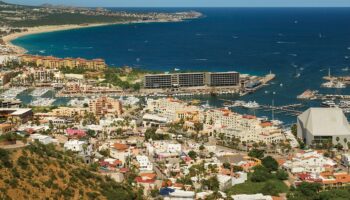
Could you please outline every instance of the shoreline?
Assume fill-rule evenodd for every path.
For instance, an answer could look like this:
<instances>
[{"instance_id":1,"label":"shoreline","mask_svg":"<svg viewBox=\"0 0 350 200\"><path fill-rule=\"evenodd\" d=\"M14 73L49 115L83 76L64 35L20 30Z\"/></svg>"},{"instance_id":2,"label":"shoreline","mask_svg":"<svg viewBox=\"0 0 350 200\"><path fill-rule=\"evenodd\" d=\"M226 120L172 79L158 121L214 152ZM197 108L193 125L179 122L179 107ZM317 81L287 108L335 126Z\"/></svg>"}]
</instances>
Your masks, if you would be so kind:
<instances>
[{"instance_id":1,"label":"shoreline","mask_svg":"<svg viewBox=\"0 0 350 200\"><path fill-rule=\"evenodd\" d=\"M104 23L79 24L56 25L51 25L32 27L23 27L21 28L26 28L28 30L21 32L17 33L13 33L2 37L2 39L6 45L7 47L11 48L14 52L15 55L22 55L28 52L28 50L20 46L15 45L11 42L14 40L25 36L43 33L47 33L61 31L78 29L104 26L117 25L129 24L154 23L162 23L177 22L181 22L185 20L185 19L181 20L149 20L147 21L139 20L122 22Z\"/></svg>"}]
</instances>

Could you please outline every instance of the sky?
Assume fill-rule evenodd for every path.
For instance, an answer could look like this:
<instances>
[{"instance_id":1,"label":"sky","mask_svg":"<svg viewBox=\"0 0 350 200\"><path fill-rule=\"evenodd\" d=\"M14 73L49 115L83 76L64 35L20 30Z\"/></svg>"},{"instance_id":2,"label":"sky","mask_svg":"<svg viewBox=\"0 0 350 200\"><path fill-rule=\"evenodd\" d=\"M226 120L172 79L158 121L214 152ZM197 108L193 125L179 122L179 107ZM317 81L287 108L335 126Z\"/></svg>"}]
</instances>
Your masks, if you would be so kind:
<instances>
[{"instance_id":1,"label":"sky","mask_svg":"<svg viewBox=\"0 0 350 200\"><path fill-rule=\"evenodd\" d=\"M46 3L57 5L85 6L88 7L350 7L350 0L2 0L9 3L14 3L28 5L40 5Z\"/></svg>"}]
</instances>

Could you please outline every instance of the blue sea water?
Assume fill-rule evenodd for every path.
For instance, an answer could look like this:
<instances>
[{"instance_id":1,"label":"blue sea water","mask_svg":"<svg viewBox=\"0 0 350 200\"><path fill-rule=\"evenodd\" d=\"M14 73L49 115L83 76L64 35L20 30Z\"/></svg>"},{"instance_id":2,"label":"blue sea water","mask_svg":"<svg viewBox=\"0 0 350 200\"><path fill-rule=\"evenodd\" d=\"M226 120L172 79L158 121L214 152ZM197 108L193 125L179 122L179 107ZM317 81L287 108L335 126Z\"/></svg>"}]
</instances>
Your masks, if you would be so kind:
<instances>
[{"instance_id":1,"label":"blue sea water","mask_svg":"<svg viewBox=\"0 0 350 200\"><path fill-rule=\"evenodd\" d=\"M254 100L263 104L271 104L273 91L276 105L282 105L301 102L296 100L296 96L308 88L318 90L322 93L330 93L349 94L350 89L321 89L322 77L328 73L328 67L334 75L349 75L343 68L349 66L350 58L350 8L191 8L163 8L161 9L128 9L135 12L152 11L166 11L170 12L194 10L204 13L203 18L177 23L160 23L117 25L79 29L31 35L16 39L12 42L27 49L31 54L50 55L61 57L104 58L109 65L120 66L126 65L146 69L162 71L167 71L177 68L185 70L224 71L236 71L259 75L267 74L270 70L278 76L270 86L266 87L251 95L245 96L242 100ZM218 105L222 102L218 99L225 98L232 99L237 98L232 96L222 97L207 97L211 104ZM277 113L276 117L288 123L295 121L295 117ZM319 106L319 102L302 102L306 108L310 106ZM254 111L257 115L272 115L268 112ZM296 73L302 74L299 78L295 78ZM242 112L254 112L243 110L238 110Z\"/></svg>"}]
</instances>

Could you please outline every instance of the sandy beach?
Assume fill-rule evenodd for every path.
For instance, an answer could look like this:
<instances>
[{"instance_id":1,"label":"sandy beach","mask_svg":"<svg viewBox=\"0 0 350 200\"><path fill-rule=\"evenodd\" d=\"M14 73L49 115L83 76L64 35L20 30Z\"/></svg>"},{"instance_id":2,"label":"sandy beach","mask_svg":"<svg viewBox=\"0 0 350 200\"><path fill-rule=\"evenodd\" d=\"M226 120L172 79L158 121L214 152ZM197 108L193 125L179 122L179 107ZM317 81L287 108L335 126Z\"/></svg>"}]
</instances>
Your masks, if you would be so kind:
<instances>
[{"instance_id":1,"label":"sandy beach","mask_svg":"<svg viewBox=\"0 0 350 200\"><path fill-rule=\"evenodd\" d=\"M13 45L12 41L20 37L22 37L28 35L42 33L67 30L82 28L85 28L92 27L109 25L116 24L122 24L120 23L100 23L98 24L94 24L74 25L63 25L45 26L33 27L27 28L27 31L24 31L19 33L15 33L7 35L2 38L4 42L16 52L16 54L23 54L27 52L27 50L21 47Z\"/></svg>"},{"instance_id":2,"label":"sandy beach","mask_svg":"<svg viewBox=\"0 0 350 200\"><path fill-rule=\"evenodd\" d=\"M151 20L147 21L131 21L125 22L105 23L88 24L76 25L57 25L49 26L29 27L31 28L22 27L27 29L27 31L22 31L24 32L10 34L2 37L2 38L6 45L10 47L15 53L16 54L20 55L24 54L28 51L27 50L21 47L12 44L12 41L20 37L33 34L43 33L59 31L75 29L94 27L101 26L114 25L121 24L142 23L169 22L171 21L165 20Z\"/></svg>"}]
</instances>

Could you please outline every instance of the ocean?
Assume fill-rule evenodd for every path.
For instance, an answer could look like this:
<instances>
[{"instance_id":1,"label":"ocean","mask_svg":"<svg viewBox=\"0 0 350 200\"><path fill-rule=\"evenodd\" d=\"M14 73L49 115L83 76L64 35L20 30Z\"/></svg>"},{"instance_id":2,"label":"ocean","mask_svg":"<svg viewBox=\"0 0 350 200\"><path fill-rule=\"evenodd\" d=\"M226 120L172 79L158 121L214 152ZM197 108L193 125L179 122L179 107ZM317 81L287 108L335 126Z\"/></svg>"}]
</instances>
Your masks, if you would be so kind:
<instances>
[{"instance_id":1,"label":"ocean","mask_svg":"<svg viewBox=\"0 0 350 200\"><path fill-rule=\"evenodd\" d=\"M64 57L103 58L110 65L117 66L127 66L160 71L168 71L178 68L184 70L224 71L235 71L257 75L264 75L271 71L278 76L269 86L265 87L253 94L238 98L244 100L254 100L262 104L271 104L273 98L276 105L282 105L300 103L304 104L303 111L311 106L319 106L320 102L315 101L309 102L296 100L297 95L308 89L318 90L323 93L349 94L350 89L328 89L320 88L323 76L327 75L329 67L333 75L350 75L348 69L350 58L350 8L186 8L132 9L123 9L137 12L150 11L162 11L171 12L195 10L205 14L202 18L182 22L117 25L70 30L25 36L14 40L14 44L26 48L30 54L49 55ZM223 105L221 99L237 99L237 96L228 95L216 97L200 97L204 101L208 100L211 105L218 106ZM289 124L296 121L296 117L277 112L275 117ZM239 112L271 117L271 112L267 111L238 109ZM300 73L300 77L295 77L296 73Z\"/></svg>"}]
</instances>

